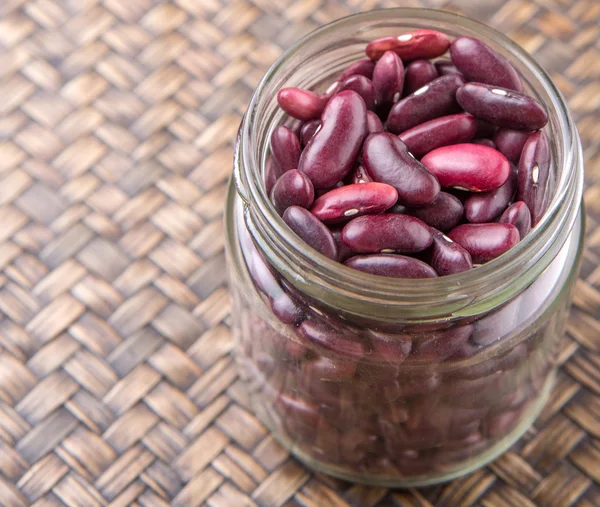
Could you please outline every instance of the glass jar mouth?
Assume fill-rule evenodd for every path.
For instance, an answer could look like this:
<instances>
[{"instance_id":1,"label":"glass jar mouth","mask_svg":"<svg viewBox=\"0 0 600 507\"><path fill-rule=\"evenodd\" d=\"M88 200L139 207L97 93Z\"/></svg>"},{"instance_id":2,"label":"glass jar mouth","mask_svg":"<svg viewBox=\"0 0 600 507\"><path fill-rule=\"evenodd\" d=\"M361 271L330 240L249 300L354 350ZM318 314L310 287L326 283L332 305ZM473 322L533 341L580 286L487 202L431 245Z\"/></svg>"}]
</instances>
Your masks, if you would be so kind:
<instances>
[{"instance_id":1,"label":"glass jar mouth","mask_svg":"<svg viewBox=\"0 0 600 507\"><path fill-rule=\"evenodd\" d=\"M457 316L464 308L470 315L490 305L496 306L526 287L552 260L575 222L582 193L583 179L580 142L572 119L562 96L548 75L527 52L504 35L481 23L459 15L430 9L397 8L376 10L353 15L340 19L311 32L288 49L268 70L255 91L239 133L234 172L237 189L246 206L247 224L258 246L281 274L300 289L340 309L356 313L356 300L385 306L378 317L396 315L399 309L408 316ZM345 30L351 33L352 43L365 44L360 35L366 32L365 26L431 28L447 32L451 28L458 33L478 37L495 48L510 60L549 110L553 167L555 172L560 168L555 193L543 218L527 236L507 253L477 268L458 274L436 278L415 280L384 277L360 272L329 259L312 249L290 230L273 208L262 182L262 170L266 154L265 141L257 139L261 131L257 127L265 115L265 103L276 101L273 95L273 84L281 84L297 70L299 60L310 61L311 45ZM335 47L335 41L327 47Z\"/></svg>"}]
</instances>

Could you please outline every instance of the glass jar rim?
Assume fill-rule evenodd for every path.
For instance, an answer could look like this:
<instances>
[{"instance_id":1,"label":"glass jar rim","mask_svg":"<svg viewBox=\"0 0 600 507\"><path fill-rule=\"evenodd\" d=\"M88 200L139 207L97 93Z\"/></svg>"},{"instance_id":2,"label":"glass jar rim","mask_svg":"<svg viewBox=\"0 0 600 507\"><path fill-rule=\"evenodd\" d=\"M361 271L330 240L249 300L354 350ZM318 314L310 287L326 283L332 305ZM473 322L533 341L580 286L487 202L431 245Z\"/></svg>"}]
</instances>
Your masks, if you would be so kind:
<instances>
[{"instance_id":1,"label":"glass jar rim","mask_svg":"<svg viewBox=\"0 0 600 507\"><path fill-rule=\"evenodd\" d=\"M399 313L421 319L475 314L503 303L526 287L553 259L575 222L583 186L581 145L575 126L562 96L550 77L526 51L504 35L490 27L471 19L451 13L432 9L395 8L374 10L341 18L306 35L286 51L268 70L256 89L239 132L234 165L234 178L238 192L246 204L247 225L259 248L282 275L301 290L335 308L353 314L395 318ZM553 165L563 167L553 198L538 225L521 241L507 253L475 269L444 277L414 280L377 276L354 270L323 256L311 248L290 230L273 208L262 183L261 155L254 150L253 129L268 84L285 68L285 64L320 37L362 23L375 22L382 16L386 22L425 28L424 22L462 28L499 44L514 59L525 66L535 80L536 90L544 92L549 116L554 118L558 128L552 137ZM379 305L379 310L373 311L374 306Z\"/></svg>"}]
</instances>

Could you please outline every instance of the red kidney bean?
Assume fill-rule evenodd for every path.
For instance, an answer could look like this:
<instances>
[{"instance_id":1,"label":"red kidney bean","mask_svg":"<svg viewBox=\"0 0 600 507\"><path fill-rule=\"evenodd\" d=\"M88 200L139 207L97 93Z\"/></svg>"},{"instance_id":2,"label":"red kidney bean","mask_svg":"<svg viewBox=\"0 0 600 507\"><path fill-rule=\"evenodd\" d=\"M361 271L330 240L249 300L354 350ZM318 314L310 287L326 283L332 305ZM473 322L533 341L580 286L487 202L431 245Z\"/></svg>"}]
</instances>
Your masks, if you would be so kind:
<instances>
[{"instance_id":1,"label":"red kidney bean","mask_svg":"<svg viewBox=\"0 0 600 507\"><path fill-rule=\"evenodd\" d=\"M398 194L395 188L389 185L382 183L371 182L360 184L351 184L330 191L317 199L310 211L321 221L327 223L337 223L346 221L353 217L366 214L381 213L395 204L398 198Z\"/></svg>"},{"instance_id":2,"label":"red kidney bean","mask_svg":"<svg viewBox=\"0 0 600 507\"><path fill-rule=\"evenodd\" d=\"M496 145L496 149L506 156L507 159L513 163L518 163L523 147L527 139L531 134L531 132L505 128L501 128L493 135L493 140Z\"/></svg>"},{"instance_id":3,"label":"red kidney bean","mask_svg":"<svg viewBox=\"0 0 600 507\"><path fill-rule=\"evenodd\" d=\"M468 340L472 332L472 326L460 326L444 331L439 331L431 333L431 337L414 341L409 360L412 361L437 362L441 362L452 355L462 344Z\"/></svg>"},{"instance_id":4,"label":"red kidney bean","mask_svg":"<svg viewBox=\"0 0 600 507\"><path fill-rule=\"evenodd\" d=\"M459 75L447 75L435 79L429 83L395 104L390 111L385 125L389 131L398 134L408 129L427 121L459 111L455 98L458 89L465 84L465 80Z\"/></svg>"},{"instance_id":5,"label":"red kidney bean","mask_svg":"<svg viewBox=\"0 0 600 507\"><path fill-rule=\"evenodd\" d=\"M343 330L335 329L320 319L308 318L299 325L296 331L299 336L304 340L312 344L330 352L339 357L355 360L361 359L366 352L364 344L344 334Z\"/></svg>"},{"instance_id":6,"label":"red kidney bean","mask_svg":"<svg viewBox=\"0 0 600 507\"><path fill-rule=\"evenodd\" d=\"M398 192L400 204L411 206L424 206L432 203L439 194L440 188L438 181L424 166L410 155L405 144L393 134L381 132L369 135L364 143L362 153L365 167L373 180L394 186Z\"/></svg>"},{"instance_id":7,"label":"red kidney bean","mask_svg":"<svg viewBox=\"0 0 600 507\"><path fill-rule=\"evenodd\" d=\"M485 428L487 436L490 438L498 438L507 434L516 424L517 420L521 414L521 410L516 410L514 411L509 411L490 416L486 422Z\"/></svg>"},{"instance_id":8,"label":"red kidney bean","mask_svg":"<svg viewBox=\"0 0 600 507\"><path fill-rule=\"evenodd\" d=\"M275 166L277 165L272 155L269 155L266 162L264 175L265 189L268 195L270 195L273 187L277 180L277 174L278 168Z\"/></svg>"},{"instance_id":9,"label":"red kidney bean","mask_svg":"<svg viewBox=\"0 0 600 507\"><path fill-rule=\"evenodd\" d=\"M458 225L462 218L463 214L463 205L459 199L448 193L444 192L440 192L438 196L434 202L427 206L411 209L403 212L418 218L430 226L441 231L447 231Z\"/></svg>"},{"instance_id":10,"label":"red kidney bean","mask_svg":"<svg viewBox=\"0 0 600 507\"><path fill-rule=\"evenodd\" d=\"M373 109L375 98L375 91L374 86L371 80L361 75L354 75L342 82L339 92L346 90L352 90L359 94L365 102L367 109Z\"/></svg>"},{"instance_id":11,"label":"red kidney bean","mask_svg":"<svg viewBox=\"0 0 600 507\"><path fill-rule=\"evenodd\" d=\"M328 188L318 189L315 190L315 195L317 198L334 189L339 188L344 186L345 182L342 180L332 187Z\"/></svg>"},{"instance_id":12,"label":"red kidney bean","mask_svg":"<svg viewBox=\"0 0 600 507\"><path fill-rule=\"evenodd\" d=\"M406 67L405 72L404 95L411 95L413 92L427 84L439 76L438 70L429 60L420 59L412 62Z\"/></svg>"},{"instance_id":13,"label":"red kidney bean","mask_svg":"<svg viewBox=\"0 0 600 507\"><path fill-rule=\"evenodd\" d=\"M492 137L497 130L497 127L493 124L476 117L477 125L475 136L476 138L483 137Z\"/></svg>"},{"instance_id":14,"label":"red kidney bean","mask_svg":"<svg viewBox=\"0 0 600 507\"><path fill-rule=\"evenodd\" d=\"M451 74L457 74L463 76L463 75L453 63L449 60L442 60L435 62L435 66L440 76Z\"/></svg>"},{"instance_id":15,"label":"red kidney bean","mask_svg":"<svg viewBox=\"0 0 600 507\"><path fill-rule=\"evenodd\" d=\"M531 231L531 214L529 209L525 202L521 201L517 201L507 208L502 215L500 219L500 223L508 223L514 225L517 229L519 233L520 239L522 239Z\"/></svg>"},{"instance_id":16,"label":"red kidney bean","mask_svg":"<svg viewBox=\"0 0 600 507\"><path fill-rule=\"evenodd\" d=\"M302 128L305 122L291 118L290 117L289 121L285 122L284 125L285 126L291 130L295 135L299 137Z\"/></svg>"},{"instance_id":17,"label":"red kidney bean","mask_svg":"<svg viewBox=\"0 0 600 507\"><path fill-rule=\"evenodd\" d=\"M543 207L550 166L550 148L547 136L543 131L532 133L527 140L523 148L519 163L518 172L518 181L517 200L525 202L530 209L532 221L532 225L536 225L543 213Z\"/></svg>"},{"instance_id":18,"label":"red kidney bean","mask_svg":"<svg viewBox=\"0 0 600 507\"><path fill-rule=\"evenodd\" d=\"M419 219L405 215L389 214L367 215L353 219L343 228L342 237L345 244L357 253L376 253L385 250L390 250L395 252L412 253L423 251L431 245L432 237L429 227Z\"/></svg>"},{"instance_id":19,"label":"red kidney bean","mask_svg":"<svg viewBox=\"0 0 600 507\"><path fill-rule=\"evenodd\" d=\"M271 200L275 208L281 216L289 206L297 205L308 209L314 201L314 189L312 183L305 174L295 169L293 169L286 172L278 179L273 188L271 194Z\"/></svg>"},{"instance_id":20,"label":"red kidney bean","mask_svg":"<svg viewBox=\"0 0 600 507\"><path fill-rule=\"evenodd\" d=\"M356 372L357 366L356 361L348 360L340 360L322 356L306 363L301 372L305 377L318 379L322 381L338 382L351 381Z\"/></svg>"},{"instance_id":21,"label":"red kidney bean","mask_svg":"<svg viewBox=\"0 0 600 507\"><path fill-rule=\"evenodd\" d=\"M437 277L436 271L427 264L417 259L401 255L387 254L374 254L370 255L360 255L352 257L343 263L347 266L370 274L400 278L430 278Z\"/></svg>"},{"instance_id":22,"label":"red kidney bean","mask_svg":"<svg viewBox=\"0 0 600 507\"><path fill-rule=\"evenodd\" d=\"M466 112L500 127L524 130L536 130L543 127L548 121L547 113L543 105L528 95L508 89L480 83L470 82L460 87L456 93L456 100Z\"/></svg>"},{"instance_id":23,"label":"red kidney bean","mask_svg":"<svg viewBox=\"0 0 600 507\"><path fill-rule=\"evenodd\" d=\"M386 362L392 363L398 365L409 355L412 345L411 336L406 334L390 334L369 330L367 336L371 344L371 350L367 358L371 362L375 363Z\"/></svg>"},{"instance_id":24,"label":"red kidney bean","mask_svg":"<svg viewBox=\"0 0 600 507\"><path fill-rule=\"evenodd\" d=\"M519 234L517 229L512 224L498 223L489 223L485 224L466 224L460 225L449 232L448 237L457 243L470 253L474 263L482 264L500 256L518 243L519 239Z\"/></svg>"},{"instance_id":25,"label":"red kidney bean","mask_svg":"<svg viewBox=\"0 0 600 507\"><path fill-rule=\"evenodd\" d=\"M357 75L361 75L371 79L373 74L373 70L375 66L375 62L370 59L361 59L351 64L347 69L343 71L339 77L339 81L343 81L352 76Z\"/></svg>"},{"instance_id":26,"label":"red kidney bean","mask_svg":"<svg viewBox=\"0 0 600 507\"><path fill-rule=\"evenodd\" d=\"M297 88L283 88L278 93L277 98L279 106L289 115L300 120L306 121L319 118L321 115L327 103L327 98L310 91Z\"/></svg>"},{"instance_id":27,"label":"red kidney bean","mask_svg":"<svg viewBox=\"0 0 600 507\"><path fill-rule=\"evenodd\" d=\"M274 130L271 136L271 143L270 141L271 152L276 163L277 177L289 170L297 168L301 152L301 147L297 136L289 128L282 126L277 126Z\"/></svg>"},{"instance_id":28,"label":"red kidney bean","mask_svg":"<svg viewBox=\"0 0 600 507\"><path fill-rule=\"evenodd\" d=\"M469 222L476 223L480 223L491 222L501 214L507 207L515 194L517 187L517 178L516 169L512 165L509 177L503 185L492 191L475 194L470 197L465 201L464 206L465 216Z\"/></svg>"},{"instance_id":29,"label":"red kidney bean","mask_svg":"<svg viewBox=\"0 0 600 507\"><path fill-rule=\"evenodd\" d=\"M306 426L316 427L319 417L319 413L318 406L311 403L301 398L281 393L277 398L276 404L281 413L293 416Z\"/></svg>"},{"instance_id":30,"label":"red kidney bean","mask_svg":"<svg viewBox=\"0 0 600 507\"><path fill-rule=\"evenodd\" d=\"M492 85L518 91L523 91L523 86L521 80L518 74L511 64L506 59L480 40L470 37L463 36L454 40L450 46L450 52L453 64L465 75L468 80Z\"/></svg>"},{"instance_id":31,"label":"red kidney bean","mask_svg":"<svg viewBox=\"0 0 600 507\"><path fill-rule=\"evenodd\" d=\"M320 120L316 119L315 120L311 120L305 123L302 128L300 134L300 139L302 147L305 147L316 132L320 128L321 124Z\"/></svg>"},{"instance_id":32,"label":"red kidney bean","mask_svg":"<svg viewBox=\"0 0 600 507\"><path fill-rule=\"evenodd\" d=\"M379 117L375 113L371 111L367 111L367 127L368 133L383 132L384 128L383 124Z\"/></svg>"},{"instance_id":33,"label":"red kidney bean","mask_svg":"<svg viewBox=\"0 0 600 507\"><path fill-rule=\"evenodd\" d=\"M436 148L454 144L465 143L471 140L475 132L476 124L474 117L468 114L463 113L441 117L421 124L403 132L398 136L406 145L408 149L414 156L419 158Z\"/></svg>"},{"instance_id":34,"label":"red kidney bean","mask_svg":"<svg viewBox=\"0 0 600 507\"><path fill-rule=\"evenodd\" d=\"M330 230L336 242L337 247L338 251L338 256L337 258L338 262L342 263L350 257L354 255L351 249L344 244L342 237L342 230L341 226L336 228L331 228Z\"/></svg>"},{"instance_id":35,"label":"red kidney bean","mask_svg":"<svg viewBox=\"0 0 600 507\"><path fill-rule=\"evenodd\" d=\"M437 31L426 29L419 29L397 36L381 38L370 42L367 46L365 51L368 57L374 60L378 60L388 51L393 51L404 61L409 61L419 59L430 59L438 57L445 53L450 45L450 41L447 35Z\"/></svg>"},{"instance_id":36,"label":"red kidney bean","mask_svg":"<svg viewBox=\"0 0 600 507\"><path fill-rule=\"evenodd\" d=\"M404 69L401 59L394 53L388 50L379 60L374 67L372 82L375 94L374 100L375 104L378 108L386 108L398 101L402 94L404 82Z\"/></svg>"},{"instance_id":37,"label":"red kidney bean","mask_svg":"<svg viewBox=\"0 0 600 507\"><path fill-rule=\"evenodd\" d=\"M367 172L363 165L358 165L352 174L351 183L354 184L361 184L368 183L373 181Z\"/></svg>"},{"instance_id":38,"label":"red kidney bean","mask_svg":"<svg viewBox=\"0 0 600 507\"><path fill-rule=\"evenodd\" d=\"M436 176L442 187L452 187L477 192L486 192L497 188L504 184L510 175L510 163L500 152L486 146L471 144L459 144L437 148L430 152L422 158L421 162Z\"/></svg>"},{"instance_id":39,"label":"red kidney bean","mask_svg":"<svg viewBox=\"0 0 600 507\"><path fill-rule=\"evenodd\" d=\"M270 301L273 313L281 322L288 324L297 324L302 321L304 317L304 313L302 309L289 295L282 293L280 296Z\"/></svg>"},{"instance_id":40,"label":"red kidney bean","mask_svg":"<svg viewBox=\"0 0 600 507\"><path fill-rule=\"evenodd\" d=\"M439 231L432 229L433 241L428 259L429 263L440 276L450 275L468 270L473 267L471 255L466 250Z\"/></svg>"},{"instance_id":41,"label":"red kidney bean","mask_svg":"<svg viewBox=\"0 0 600 507\"><path fill-rule=\"evenodd\" d=\"M470 143L487 146L494 149L497 149L496 145L493 140L485 138L480 138L476 139L473 139Z\"/></svg>"},{"instance_id":42,"label":"red kidney bean","mask_svg":"<svg viewBox=\"0 0 600 507\"><path fill-rule=\"evenodd\" d=\"M290 206L285 211L283 215L283 220L292 230L296 234L310 246L324 255L332 259L337 259L338 252L336 243L328 228L311 213L307 210L298 206Z\"/></svg>"},{"instance_id":43,"label":"red kidney bean","mask_svg":"<svg viewBox=\"0 0 600 507\"><path fill-rule=\"evenodd\" d=\"M339 93L332 98L323 112L321 129L316 132L305 148L300 158L298 169L306 174L312 181L315 189L322 189L332 187L346 176L350 170L359 152L367 132L367 122L366 107L362 98L355 92L348 90Z\"/></svg>"}]
</instances>

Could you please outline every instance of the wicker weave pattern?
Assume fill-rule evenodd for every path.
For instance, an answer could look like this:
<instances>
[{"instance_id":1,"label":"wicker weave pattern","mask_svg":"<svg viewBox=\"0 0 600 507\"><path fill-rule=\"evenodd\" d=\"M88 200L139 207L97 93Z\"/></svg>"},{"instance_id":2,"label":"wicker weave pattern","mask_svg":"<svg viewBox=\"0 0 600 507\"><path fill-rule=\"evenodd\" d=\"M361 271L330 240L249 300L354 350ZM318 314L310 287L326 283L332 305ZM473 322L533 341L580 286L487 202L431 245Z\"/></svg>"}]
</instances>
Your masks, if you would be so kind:
<instances>
[{"instance_id":1,"label":"wicker weave pattern","mask_svg":"<svg viewBox=\"0 0 600 507\"><path fill-rule=\"evenodd\" d=\"M492 24L519 42L547 68L567 98L583 135L587 167L588 243L562 359L564 367L552 399L534 428L511 450L487 468L445 486L402 492L351 485L311 473L289 457L252 415L230 359L229 298L225 285L222 209L236 130L253 89L266 69L295 39L321 24L356 11L398 4L371 0L176 0L1 0L0 5L0 506L244 506L442 505L455 506L600 505L600 216L600 4L594 0L407 1L403 5L435 7L464 13Z\"/></svg>"}]
</instances>

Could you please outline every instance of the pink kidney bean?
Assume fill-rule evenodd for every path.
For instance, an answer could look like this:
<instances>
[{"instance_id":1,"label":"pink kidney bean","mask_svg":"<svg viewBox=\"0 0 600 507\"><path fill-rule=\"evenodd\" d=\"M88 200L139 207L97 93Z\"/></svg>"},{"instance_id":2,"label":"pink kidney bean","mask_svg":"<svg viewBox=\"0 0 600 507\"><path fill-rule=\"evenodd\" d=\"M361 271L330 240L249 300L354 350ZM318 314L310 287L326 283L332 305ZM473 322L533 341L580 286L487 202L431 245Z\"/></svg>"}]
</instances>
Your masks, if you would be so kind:
<instances>
[{"instance_id":1,"label":"pink kidney bean","mask_svg":"<svg viewBox=\"0 0 600 507\"><path fill-rule=\"evenodd\" d=\"M350 171L367 133L367 122L366 107L362 98L355 92L349 90L341 92L332 98L323 112L321 129L316 132L305 148L300 158L298 169L306 174L312 181L315 189L330 188L343 179Z\"/></svg>"},{"instance_id":2,"label":"pink kidney bean","mask_svg":"<svg viewBox=\"0 0 600 507\"><path fill-rule=\"evenodd\" d=\"M396 252L411 253L423 251L431 245L432 237L429 227L419 219L405 215L389 214L367 215L352 219L342 230L342 237L345 244L353 251L359 253L374 253L389 250Z\"/></svg>"},{"instance_id":3,"label":"pink kidney bean","mask_svg":"<svg viewBox=\"0 0 600 507\"><path fill-rule=\"evenodd\" d=\"M437 198L432 204L423 207L406 210L405 213L420 219L428 225L440 231L447 231L453 228L460 223L464 212L463 205L459 199L448 193L444 192L440 192Z\"/></svg>"},{"instance_id":4,"label":"pink kidney bean","mask_svg":"<svg viewBox=\"0 0 600 507\"><path fill-rule=\"evenodd\" d=\"M310 210L318 219L326 223L337 223L346 221L353 217L368 214L381 213L394 205L398 198L398 194L395 188L383 183L372 182L360 184L351 184L330 191L317 199Z\"/></svg>"},{"instance_id":5,"label":"pink kidney bean","mask_svg":"<svg viewBox=\"0 0 600 507\"><path fill-rule=\"evenodd\" d=\"M366 170L363 165L358 165L352 173L351 184L361 184L368 183L373 181L371 177L368 174Z\"/></svg>"},{"instance_id":6,"label":"pink kidney bean","mask_svg":"<svg viewBox=\"0 0 600 507\"><path fill-rule=\"evenodd\" d=\"M525 202L530 209L532 221L532 225L536 225L544 211L544 203L546 190L550 168L550 148L547 136L543 131L532 133L527 140L523 148L519 162L518 171L518 181L517 200Z\"/></svg>"},{"instance_id":7,"label":"pink kidney bean","mask_svg":"<svg viewBox=\"0 0 600 507\"><path fill-rule=\"evenodd\" d=\"M375 113L371 111L367 111L367 127L368 133L384 132L384 128L383 124L380 119Z\"/></svg>"},{"instance_id":8,"label":"pink kidney bean","mask_svg":"<svg viewBox=\"0 0 600 507\"><path fill-rule=\"evenodd\" d=\"M473 116L463 113L452 115L437 118L411 128L403 132L398 136L406 145L408 149L415 157L419 158L436 148L454 144L465 143L471 140L475 132L476 126L476 122Z\"/></svg>"},{"instance_id":9,"label":"pink kidney bean","mask_svg":"<svg viewBox=\"0 0 600 507\"><path fill-rule=\"evenodd\" d=\"M374 60L378 60L388 51L393 51L404 61L409 61L419 59L430 59L438 57L445 53L450 45L450 40L446 34L432 30L426 29L416 29L416 30L397 36L381 38L373 41L368 44L365 51L368 57Z\"/></svg>"},{"instance_id":10,"label":"pink kidney bean","mask_svg":"<svg viewBox=\"0 0 600 507\"><path fill-rule=\"evenodd\" d=\"M421 123L459 111L455 98L457 90L466 82L460 75L448 75L437 78L398 102L391 109L386 121L386 127L390 132L398 134Z\"/></svg>"},{"instance_id":11,"label":"pink kidney bean","mask_svg":"<svg viewBox=\"0 0 600 507\"><path fill-rule=\"evenodd\" d=\"M354 254L350 248L343 243L342 234L342 227L334 227L330 229L330 230L336 242L338 253L337 261L342 263L349 258Z\"/></svg>"},{"instance_id":12,"label":"pink kidney bean","mask_svg":"<svg viewBox=\"0 0 600 507\"><path fill-rule=\"evenodd\" d=\"M357 75L361 75L371 79L375 65L374 61L370 59L361 59L351 64L347 69L343 71L339 77L339 81L343 81L352 76Z\"/></svg>"},{"instance_id":13,"label":"pink kidney bean","mask_svg":"<svg viewBox=\"0 0 600 507\"><path fill-rule=\"evenodd\" d=\"M386 108L398 101L402 94L404 82L404 69L401 59L394 53L388 50L379 60L374 67L372 82L375 94L374 99L375 105L379 108Z\"/></svg>"},{"instance_id":14,"label":"pink kidney bean","mask_svg":"<svg viewBox=\"0 0 600 507\"><path fill-rule=\"evenodd\" d=\"M394 186L398 192L399 198L399 203L409 206L424 206L432 203L438 197L440 186L436 177L419 162L410 155L405 144L395 136L389 133L382 132L369 135L364 143L362 153L365 167L370 177L374 180Z\"/></svg>"},{"instance_id":15,"label":"pink kidney bean","mask_svg":"<svg viewBox=\"0 0 600 507\"><path fill-rule=\"evenodd\" d=\"M412 62L406 67L405 72L404 95L411 95L413 92L427 84L439 76L438 70L429 60L420 59Z\"/></svg>"},{"instance_id":16,"label":"pink kidney bean","mask_svg":"<svg viewBox=\"0 0 600 507\"><path fill-rule=\"evenodd\" d=\"M271 200L275 208L281 216L289 206L297 205L307 209L312 205L314 198L314 189L312 183L305 174L295 169L286 172L278 179L273 188L271 194Z\"/></svg>"},{"instance_id":17,"label":"pink kidney bean","mask_svg":"<svg viewBox=\"0 0 600 507\"><path fill-rule=\"evenodd\" d=\"M320 128L321 124L320 120L316 119L304 123L300 132L300 139L302 147L305 147L312 138L318 129Z\"/></svg>"},{"instance_id":18,"label":"pink kidney bean","mask_svg":"<svg viewBox=\"0 0 600 507\"><path fill-rule=\"evenodd\" d=\"M456 100L465 111L477 117L501 127L524 130L536 130L546 125L548 118L545 108L537 101L528 95L508 89L486 84L470 82L460 87L456 93Z\"/></svg>"},{"instance_id":19,"label":"pink kidney bean","mask_svg":"<svg viewBox=\"0 0 600 507\"><path fill-rule=\"evenodd\" d=\"M437 277L436 271L427 264L417 259L401 255L387 254L373 254L371 255L358 255L350 258L344 264L349 267L368 273L376 275L403 278L430 278Z\"/></svg>"},{"instance_id":20,"label":"pink kidney bean","mask_svg":"<svg viewBox=\"0 0 600 507\"><path fill-rule=\"evenodd\" d=\"M519 91L523 90L522 82L518 74L511 64L506 59L480 40L470 37L463 36L454 40L450 46L450 51L452 62L466 77L470 81L475 81L509 89Z\"/></svg>"},{"instance_id":21,"label":"pink kidney bean","mask_svg":"<svg viewBox=\"0 0 600 507\"><path fill-rule=\"evenodd\" d=\"M493 140L485 138L477 138L479 139L474 139L470 142L474 144L482 145L495 149L497 149L496 145Z\"/></svg>"},{"instance_id":22,"label":"pink kidney bean","mask_svg":"<svg viewBox=\"0 0 600 507\"><path fill-rule=\"evenodd\" d=\"M339 92L346 90L352 90L359 94L365 102L366 107L370 110L374 108L375 94L374 86L371 80L361 75L354 75L342 82Z\"/></svg>"},{"instance_id":23,"label":"pink kidney bean","mask_svg":"<svg viewBox=\"0 0 600 507\"><path fill-rule=\"evenodd\" d=\"M477 192L486 192L497 188L504 184L510 175L510 164L506 157L497 151L486 146L471 144L458 144L438 148L430 152L422 158L421 162L436 176L442 187L452 187Z\"/></svg>"},{"instance_id":24,"label":"pink kidney bean","mask_svg":"<svg viewBox=\"0 0 600 507\"><path fill-rule=\"evenodd\" d=\"M531 231L531 213L526 203L522 201L517 201L506 209L500 218L499 223L508 223L513 225L517 228L521 240Z\"/></svg>"},{"instance_id":25,"label":"pink kidney bean","mask_svg":"<svg viewBox=\"0 0 600 507\"><path fill-rule=\"evenodd\" d=\"M519 242L519 233L515 226L511 224L499 223L487 223L485 224L464 224L458 226L448 233L448 237L457 243L470 253L474 263L481 264L485 263L500 256L514 246Z\"/></svg>"},{"instance_id":26,"label":"pink kidney bean","mask_svg":"<svg viewBox=\"0 0 600 507\"><path fill-rule=\"evenodd\" d=\"M532 133L528 131L516 130L513 129L503 128L497 131L493 136L493 140L496 145L496 149L506 156L509 161L516 164L519 160L523 147L527 139Z\"/></svg>"},{"instance_id":27,"label":"pink kidney bean","mask_svg":"<svg viewBox=\"0 0 600 507\"><path fill-rule=\"evenodd\" d=\"M359 360L365 355L366 349L363 342L347 337L342 330L335 329L322 320L318 320L313 318L308 318L297 327L296 332L303 340L317 347L329 352L338 357L353 360Z\"/></svg>"},{"instance_id":28,"label":"pink kidney bean","mask_svg":"<svg viewBox=\"0 0 600 507\"><path fill-rule=\"evenodd\" d=\"M301 147L297 136L289 128L282 126L277 126L274 130L271 136L271 143L270 141L271 152L276 163L277 175L279 176L289 170L297 168L301 152Z\"/></svg>"},{"instance_id":29,"label":"pink kidney bean","mask_svg":"<svg viewBox=\"0 0 600 507\"><path fill-rule=\"evenodd\" d=\"M442 60L435 62L435 66L440 76L451 74L457 74L463 76L463 74L458 69L451 61L447 60Z\"/></svg>"},{"instance_id":30,"label":"pink kidney bean","mask_svg":"<svg viewBox=\"0 0 600 507\"><path fill-rule=\"evenodd\" d=\"M432 229L433 241L428 259L429 263L434 269L439 276L449 275L462 272L473 268L471 255L466 250L439 231Z\"/></svg>"},{"instance_id":31,"label":"pink kidney bean","mask_svg":"<svg viewBox=\"0 0 600 507\"><path fill-rule=\"evenodd\" d=\"M307 210L298 206L290 206L285 211L283 215L283 220L292 230L296 234L310 246L324 255L332 259L337 259L338 252L336 243L328 228L311 213Z\"/></svg>"},{"instance_id":32,"label":"pink kidney bean","mask_svg":"<svg viewBox=\"0 0 600 507\"><path fill-rule=\"evenodd\" d=\"M279 106L288 114L293 117L303 121L307 121L319 118L327 103L327 98L310 91L297 88L283 88L278 93L277 98Z\"/></svg>"},{"instance_id":33,"label":"pink kidney bean","mask_svg":"<svg viewBox=\"0 0 600 507\"><path fill-rule=\"evenodd\" d=\"M474 194L465 201L464 206L465 216L469 222L476 223L480 223L491 222L501 214L507 207L515 194L517 187L517 177L516 170L513 165L511 169L510 174L507 180L503 185L492 191Z\"/></svg>"}]
</instances>

